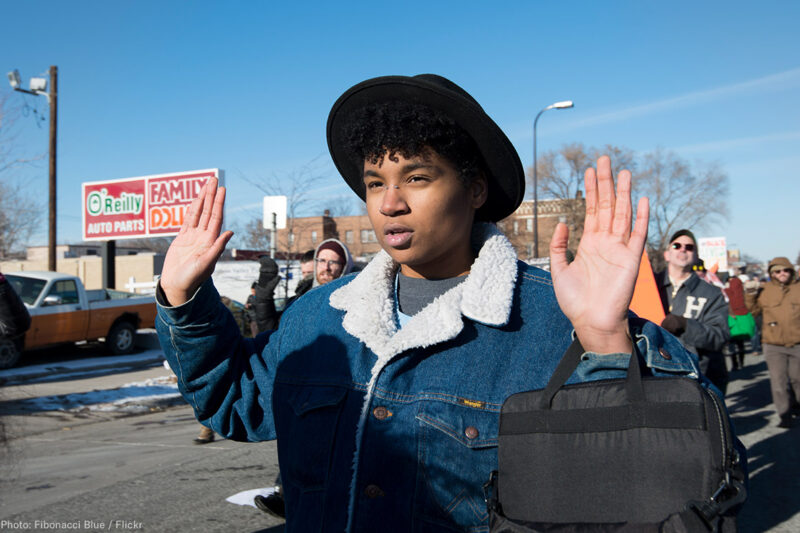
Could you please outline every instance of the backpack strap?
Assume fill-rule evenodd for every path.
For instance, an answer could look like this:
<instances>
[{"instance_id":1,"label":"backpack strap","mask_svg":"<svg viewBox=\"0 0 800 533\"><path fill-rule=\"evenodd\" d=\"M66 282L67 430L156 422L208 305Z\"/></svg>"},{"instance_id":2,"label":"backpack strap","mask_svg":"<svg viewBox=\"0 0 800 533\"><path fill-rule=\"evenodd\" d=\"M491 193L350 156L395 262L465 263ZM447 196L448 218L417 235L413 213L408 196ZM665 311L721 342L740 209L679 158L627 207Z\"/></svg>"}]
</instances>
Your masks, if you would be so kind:
<instances>
[{"instance_id":1,"label":"backpack strap","mask_svg":"<svg viewBox=\"0 0 800 533\"><path fill-rule=\"evenodd\" d=\"M558 391L572 375L579 364L585 351L577 337L566 350L543 392L540 408L547 410L551 409L553 399ZM644 391L642 383L640 356L636 343L632 341L632 351L626 379L626 390L628 402L636 404L644 402Z\"/></svg>"}]
</instances>

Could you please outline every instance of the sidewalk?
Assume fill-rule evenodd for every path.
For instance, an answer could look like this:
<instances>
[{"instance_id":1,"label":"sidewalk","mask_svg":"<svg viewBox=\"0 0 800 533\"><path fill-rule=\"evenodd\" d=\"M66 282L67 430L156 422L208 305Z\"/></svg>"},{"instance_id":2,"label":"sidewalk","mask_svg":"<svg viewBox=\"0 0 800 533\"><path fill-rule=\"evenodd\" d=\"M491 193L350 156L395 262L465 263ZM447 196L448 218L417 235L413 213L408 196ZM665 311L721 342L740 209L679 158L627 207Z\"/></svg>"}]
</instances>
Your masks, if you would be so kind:
<instances>
[{"instance_id":1,"label":"sidewalk","mask_svg":"<svg viewBox=\"0 0 800 533\"><path fill-rule=\"evenodd\" d=\"M726 402L739 437L748 449L748 463L750 478L748 499L739 516L739 532L754 533L764 531L794 533L800 531L800 419L795 420L796 426L788 430L777 427L778 418L772 406L770 388L766 365L761 355L747 354L744 369L732 373L727 393Z\"/></svg>"}]
</instances>

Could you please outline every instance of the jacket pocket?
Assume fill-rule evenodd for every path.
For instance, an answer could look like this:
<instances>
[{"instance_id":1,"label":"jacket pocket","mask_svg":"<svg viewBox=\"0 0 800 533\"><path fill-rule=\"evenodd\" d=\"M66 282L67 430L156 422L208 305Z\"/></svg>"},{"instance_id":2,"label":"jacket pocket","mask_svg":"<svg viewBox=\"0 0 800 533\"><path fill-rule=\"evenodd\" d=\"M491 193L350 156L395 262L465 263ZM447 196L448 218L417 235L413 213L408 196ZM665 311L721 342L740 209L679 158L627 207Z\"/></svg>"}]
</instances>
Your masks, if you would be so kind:
<instances>
[{"instance_id":1,"label":"jacket pocket","mask_svg":"<svg viewBox=\"0 0 800 533\"><path fill-rule=\"evenodd\" d=\"M281 399L274 402L275 421L278 438L278 448L281 471L285 481L304 491L324 489L330 470L331 456L336 442L337 430L347 389L341 387L312 385L282 384L276 383L272 399Z\"/></svg>"},{"instance_id":2,"label":"jacket pocket","mask_svg":"<svg viewBox=\"0 0 800 533\"><path fill-rule=\"evenodd\" d=\"M497 466L497 442L499 413L475 408L461 406L446 402L429 401L423 403L416 417L419 425L418 452L419 472L417 483L417 499L415 512L419 529L424 531L449 528L460 531L488 531L488 516L483 496L483 485Z\"/></svg>"},{"instance_id":3,"label":"jacket pocket","mask_svg":"<svg viewBox=\"0 0 800 533\"><path fill-rule=\"evenodd\" d=\"M775 344L780 345L784 343L784 324L787 318L787 309L781 306L782 301L772 298L762 302L762 314L763 318L762 329L762 341L768 344Z\"/></svg>"}]
</instances>

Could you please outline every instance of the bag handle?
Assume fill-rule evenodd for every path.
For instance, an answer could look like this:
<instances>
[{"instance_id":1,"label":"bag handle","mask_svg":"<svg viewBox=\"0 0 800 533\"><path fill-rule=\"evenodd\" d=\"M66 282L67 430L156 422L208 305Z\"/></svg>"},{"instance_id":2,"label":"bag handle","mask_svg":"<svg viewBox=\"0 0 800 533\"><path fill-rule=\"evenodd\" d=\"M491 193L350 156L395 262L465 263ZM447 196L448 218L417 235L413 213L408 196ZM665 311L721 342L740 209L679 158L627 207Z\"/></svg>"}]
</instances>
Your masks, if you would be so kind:
<instances>
[{"instance_id":1,"label":"bag handle","mask_svg":"<svg viewBox=\"0 0 800 533\"><path fill-rule=\"evenodd\" d=\"M578 366L585 351L577 337L566 350L542 394L541 409L551 409L553 400L557 392L566 382ZM642 382L641 368L639 351L636 343L632 341L632 351L626 379L626 392L629 403L643 403L645 400Z\"/></svg>"}]
</instances>

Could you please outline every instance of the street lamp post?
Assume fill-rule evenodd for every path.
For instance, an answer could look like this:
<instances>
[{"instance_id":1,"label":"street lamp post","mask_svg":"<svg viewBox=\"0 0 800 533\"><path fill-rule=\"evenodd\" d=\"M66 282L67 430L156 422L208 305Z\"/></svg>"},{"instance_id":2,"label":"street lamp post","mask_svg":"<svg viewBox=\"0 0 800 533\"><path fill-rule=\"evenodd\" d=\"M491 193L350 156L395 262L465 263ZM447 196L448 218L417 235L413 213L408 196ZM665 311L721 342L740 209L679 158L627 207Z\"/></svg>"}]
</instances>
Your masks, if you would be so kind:
<instances>
[{"instance_id":1,"label":"street lamp post","mask_svg":"<svg viewBox=\"0 0 800 533\"><path fill-rule=\"evenodd\" d=\"M533 128L533 187L534 203L533 207L534 215L534 246L533 253L535 258L539 258L538 247L538 192L537 169L537 124L540 117L544 112L553 109L566 109L574 107L573 101L560 101L543 108L535 117Z\"/></svg>"},{"instance_id":2,"label":"street lamp post","mask_svg":"<svg viewBox=\"0 0 800 533\"><path fill-rule=\"evenodd\" d=\"M29 89L20 88L20 76L17 70L8 73L10 85L16 91L37 96L44 95L48 101L50 110L49 145L49 226L48 249L48 268L51 272L56 270L56 149L57 127L57 77L58 71L57 66L49 66L49 93L46 88L48 84L46 78L34 77L30 79Z\"/></svg>"}]
</instances>

